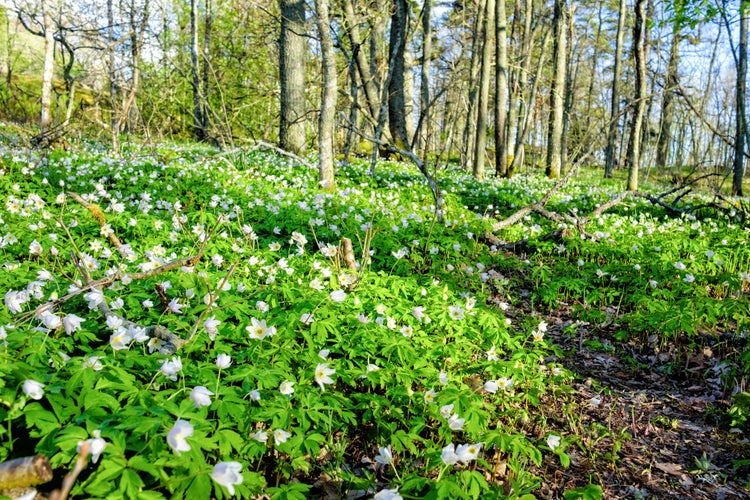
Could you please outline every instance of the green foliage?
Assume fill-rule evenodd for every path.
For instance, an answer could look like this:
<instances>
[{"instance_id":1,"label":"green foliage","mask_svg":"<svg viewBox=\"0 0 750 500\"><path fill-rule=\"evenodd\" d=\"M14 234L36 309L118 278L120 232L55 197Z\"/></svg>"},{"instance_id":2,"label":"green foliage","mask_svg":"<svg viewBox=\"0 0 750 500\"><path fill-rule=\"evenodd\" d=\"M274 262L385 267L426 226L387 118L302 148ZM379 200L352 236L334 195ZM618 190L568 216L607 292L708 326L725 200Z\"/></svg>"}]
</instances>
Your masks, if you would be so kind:
<instances>
[{"instance_id":1,"label":"green foliage","mask_svg":"<svg viewBox=\"0 0 750 500\"><path fill-rule=\"evenodd\" d=\"M577 488L564 492L564 500L601 500L603 496L602 488L598 485L591 484L584 487Z\"/></svg>"},{"instance_id":2,"label":"green foliage","mask_svg":"<svg viewBox=\"0 0 750 500\"><path fill-rule=\"evenodd\" d=\"M340 494L390 485L406 496L429 498L528 498L542 482L529 471L549 457L569 467L567 447L576 443L576 436L552 436L543 419L543 398L565 391L570 375L554 361L558 353L545 341L546 322L491 306L494 292L509 300L515 281L500 275L518 264L477 242L492 221L476 213L507 211L538 198L549 185L544 179L493 181L479 185L456 172L446 172L446 223L434 223L431 195L418 172L398 164L382 165L371 179L363 162L342 169L335 194L315 190L317 172L264 153L216 156L210 148L171 147L150 156L134 147L126 160L114 159L93 145L79 153L51 153L43 162L31 152L0 149L4 167L0 251L5 272L0 275L5 302L0 319L0 459L34 452L48 454L55 469L70 469L83 441L102 448L74 488L73 495L90 498L116 496L158 498L227 498L232 486L239 497L305 498L324 474ZM616 308L637 334L658 331L665 343L686 335L694 339L711 322L746 329L747 301L740 298L748 284L743 270L750 259L738 244L743 233L728 221L663 220L628 208L593 222L593 238L566 240L562 246L539 241L527 265L531 301L553 310L560 300L577 303L580 321ZM575 184L553 201L562 210L589 210L609 195ZM152 332L117 322L119 317L142 327L160 326L189 341L176 352L167 352ZM337 248L342 237L353 239L358 270L343 269ZM533 216L506 234L532 237L550 226ZM504 484L486 480L493 458L502 456L510 471ZM105 230L90 212L63 192L73 190L101 208ZM93 293L70 258L71 251L103 286ZM383 457L385 447L392 458L375 467L356 463L362 457ZM200 254L198 261L159 272L159 266ZM114 314L105 319L94 303L102 297ZM522 428L532 418L545 443ZM580 489L580 498L597 498L595 486ZM106 234L111 230L127 247L116 248ZM235 462L241 469L241 482L228 470ZM683 303L682 312L664 306Z\"/></svg>"},{"instance_id":3,"label":"green foliage","mask_svg":"<svg viewBox=\"0 0 750 500\"><path fill-rule=\"evenodd\" d=\"M750 421L750 393L746 392L741 392L733 395L733 403L729 410L728 414L731 419L731 427L748 430L748 421Z\"/></svg>"}]
</instances>

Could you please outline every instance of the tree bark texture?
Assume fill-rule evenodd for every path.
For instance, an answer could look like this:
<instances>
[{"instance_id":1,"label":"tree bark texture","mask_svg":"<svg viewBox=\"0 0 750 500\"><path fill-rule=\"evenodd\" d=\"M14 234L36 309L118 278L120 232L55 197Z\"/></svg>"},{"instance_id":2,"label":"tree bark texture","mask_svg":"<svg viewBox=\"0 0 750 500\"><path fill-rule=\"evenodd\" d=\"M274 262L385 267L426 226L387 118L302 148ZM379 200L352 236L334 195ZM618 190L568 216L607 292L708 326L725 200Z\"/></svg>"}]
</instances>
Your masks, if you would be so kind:
<instances>
[{"instance_id":1,"label":"tree bark texture","mask_svg":"<svg viewBox=\"0 0 750 500\"><path fill-rule=\"evenodd\" d=\"M420 122L417 132L418 136L415 140L416 147L425 155L429 149L430 128L430 66L432 54L432 35L431 20L432 0L424 0L422 12L422 30L423 36L422 59L420 70Z\"/></svg>"},{"instance_id":2,"label":"tree bark texture","mask_svg":"<svg viewBox=\"0 0 750 500\"><path fill-rule=\"evenodd\" d=\"M641 155L641 147L643 124L646 105L646 50L645 43L646 25L645 6L646 0L636 0L635 9L635 20L633 32L633 53L635 61L635 87L633 103L635 109L630 139L629 156L629 164L627 187L628 191L638 191L638 185L639 167Z\"/></svg>"},{"instance_id":3,"label":"tree bark texture","mask_svg":"<svg viewBox=\"0 0 750 500\"><path fill-rule=\"evenodd\" d=\"M665 81L665 85L663 91L659 136L657 145L656 166L660 168L665 168L669 166L669 153L672 142L672 127L674 116L674 94L677 84L677 75L679 56L680 30L679 21L675 21L675 25L673 30Z\"/></svg>"},{"instance_id":4,"label":"tree bark texture","mask_svg":"<svg viewBox=\"0 0 750 500\"><path fill-rule=\"evenodd\" d=\"M481 45L481 65L479 83L479 92L477 106L476 139L473 155L473 177L481 181L485 177L485 159L487 139L488 104L492 58L493 40L495 25L495 0L486 0L485 9L480 35Z\"/></svg>"},{"instance_id":5,"label":"tree bark texture","mask_svg":"<svg viewBox=\"0 0 750 500\"><path fill-rule=\"evenodd\" d=\"M44 33L44 61L42 79L41 100L40 123L41 135L43 136L50 131L52 123L51 107L52 99L52 88L54 72L54 49L55 45L54 34L54 30L51 10L52 6L50 0L43 0L42 2Z\"/></svg>"},{"instance_id":6,"label":"tree bark texture","mask_svg":"<svg viewBox=\"0 0 750 500\"><path fill-rule=\"evenodd\" d=\"M551 30L546 30L541 46L537 68L528 95L528 103L522 106L522 112L519 117L514 150L514 157L510 167L512 173L523 166L525 155L525 146L534 116L534 107L533 105L536 101L544 67L544 61L547 48L551 34Z\"/></svg>"},{"instance_id":7,"label":"tree bark texture","mask_svg":"<svg viewBox=\"0 0 750 500\"><path fill-rule=\"evenodd\" d=\"M209 137L209 118L210 106L209 106L211 61L211 42L213 19L213 15L212 0L205 0L205 9L204 32L202 58L203 65L202 68L202 86L201 90L202 102L202 127L206 136Z\"/></svg>"},{"instance_id":8,"label":"tree bark texture","mask_svg":"<svg viewBox=\"0 0 750 500\"><path fill-rule=\"evenodd\" d=\"M616 38L616 44L613 76L611 92L610 111L610 117L607 136L607 143L605 151L605 169L604 178L611 178L616 160L615 156L618 136L618 127L620 111L620 86L622 58L625 28L626 8L626 0L619 0L618 24Z\"/></svg>"},{"instance_id":9,"label":"tree bark texture","mask_svg":"<svg viewBox=\"0 0 750 500\"><path fill-rule=\"evenodd\" d=\"M322 71L323 84L318 124L319 174L320 187L330 190L334 189L334 150L333 145L336 107L337 87L336 61L331 32L327 0L316 0L317 23L321 47Z\"/></svg>"},{"instance_id":10,"label":"tree bark texture","mask_svg":"<svg viewBox=\"0 0 750 500\"><path fill-rule=\"evenodd\" d=\"M350 43L352 54L364 91L368 111L372 122L376 122L378 119L380 100L378 94L378 89L374 79L374 75L370 72L370 66L365 53L365 49L359 29L359 23L354 11L353 0L343 0L343 9L346 31Z\"/></svg>"},{"instance_id":11,"label":"tree bark texture","mask_svg":"<svg viewBox=\"0 0 750 500\"><path fill-rule=\"evenodd\" d=\"M566 12L567 8L565 0L555 0L554 13L554 78L551 93L551 106L547 148L546 173L548 177L555 179L560 177L562 166L562 143L566 73L567 34L566 23Z\"/></svg>"},{"instance_id":12,"label":"tree bark texture","mask_svg":"<svg viewBox=\"0 0 750 500\"><path fill-rule=\"evenodd\" d=\"M305 130L305 62L307 58L305 31L305 5L304 0L280 0L281 22L279 55L280 59L280 117L279 144L281 148L300 155L304 152L306 143Z\"/></svg>"},{"instance_id":13,"label":"tree bark texture","mask_svg":"<svg viewBox=\"0 0 750 500\"><path fill-rule=\"evenodd\" d=\"M391 20L391 25L389 49L389 68L392 68L388 84L388 124L396 146L403 149L408 149L410 143L407 131L406 118L405 71L405 49L408 19L407 14L408 5L405 0L394 0L395 7Z\"/></svg>"},{"instance_id":14,"label":"tree bark texture","mask_svg":"<svg viewBox=\"0 0 750 500\"><path fill-rule=\"evenodd\" d=\"M746 115L745 111L747 79L747 55L748 33L748 18L750 14L750 0L742 0L740 7L740 37L738 50L737 69L736 114L736 126L733 171L732 194L736 196L743 196L744 160L745 141L747 129Z\"/></svg>"},{"instance_id":15,"label":"tree bark texture","mask_svg":"<svg viewBox=\"0 0 750 500\"><path fill-rule=\"evenodd\" d=\"M52 481L53 475L50 463L47 457L43 455L35 455L35 456L19 458L0 463L0 490L4 490L32 486Z\"/></svg>"},{"instance_id":16,"label":"tree bark texture","mask_svg":"<svg viewBox=\"0 0 750 500\"><path fill-rule=\"evenodd\" d=\"M190 31L191 43L190 47L191 65L191 81L193 100L193 116L194 138L198 141L204 141L206 138L206 132L203 126L203 110L200 81L199 56L198 19L198 0L191 0L190 5L191 9L190 14Z\"/></svg>"},{"instance_id":17,"label":"tree bark texture","mask_svg":"<svg viewBox=\"0 0 750 500\"><path fill-rule=\"evenodd\" d=\"M118 107L117 76L115 52L114 15L113 0L107 0L107 14L108 26L107 31L108 53L108 68L110 101L111 108L110 131L113 151L117 154L119 153L119 132Z\"/></svg>"},{"instance_id":18,"label":"tree bark texture","mask_svg":"<svg viewBox=\"0 0 750 500\"><path fill-rule=\"evenodd\" d=\"M481 37L479 32L475 30L472 43L468 85L469 89L468 98L468 108L465 121L463 136L462 161L466 169L470 171L473 170L473 165L476 136L476 126L478 103L481 43ZM487 0L479 0L475 16L474 26L482 26L485 12L485 8Z\"/></svg>"},{"instance_id":19,"label":"tree bark texture","mask_svg":"<svg viewBox=\"0 0 750 500\"><path fill-rule=\"evenodd\" d=\"M507 176L508 168L508 145L507 122L508 84L507 39L507 21L505 0L496 0L496 32L495 36L496 50L495 83L496 90L495 109L495 146L496 150L495 163L495 176Z\"/></svg>"}]
</instances>

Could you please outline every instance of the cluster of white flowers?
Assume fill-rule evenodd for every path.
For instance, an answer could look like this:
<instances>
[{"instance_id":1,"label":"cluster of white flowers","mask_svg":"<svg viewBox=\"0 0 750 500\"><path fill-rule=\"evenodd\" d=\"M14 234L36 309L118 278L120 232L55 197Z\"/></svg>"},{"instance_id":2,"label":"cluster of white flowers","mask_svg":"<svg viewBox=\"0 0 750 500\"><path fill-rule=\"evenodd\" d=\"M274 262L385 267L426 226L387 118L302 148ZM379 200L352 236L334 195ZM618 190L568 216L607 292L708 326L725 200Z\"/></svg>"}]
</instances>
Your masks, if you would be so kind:
<instances>
[{"instance_id":1,"label":"cluster of white flowers","mask_svg":"<svg viewBox=\"0 0 750 500\"><path fill-rule=\"evenodd\" d=\"M446 419L449 427L452 431L463 431L463 425L465 422L465 418L460 418L458 414L453 412L455 404L449 404L441 407L440 410L441 416Z\"/></svg>"},{"instance_id":2,"label":"cluster of white flowers","mask_svg":"<svg viewBox=\"0 0 750 500\"><path fill-rule=\"evenodd\" d=\"M464 465L468 465L473 460L477 459L482 447L482 443L468 444L462 444L457 446L453 443L451 443L442 449L441 458L444 464L451 466L460 462Z\"/></svg>"}]
</instances>

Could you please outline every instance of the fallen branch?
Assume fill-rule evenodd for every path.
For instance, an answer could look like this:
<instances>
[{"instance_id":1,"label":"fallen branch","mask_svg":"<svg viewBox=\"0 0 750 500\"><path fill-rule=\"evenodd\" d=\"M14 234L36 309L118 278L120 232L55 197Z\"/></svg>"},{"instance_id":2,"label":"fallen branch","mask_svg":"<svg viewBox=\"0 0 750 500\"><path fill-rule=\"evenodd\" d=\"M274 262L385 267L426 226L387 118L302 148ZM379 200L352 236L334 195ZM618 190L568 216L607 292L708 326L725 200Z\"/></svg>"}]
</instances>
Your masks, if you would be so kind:
<instances>
[{"instance_id":1,"label":"fallen branch","mask_svg":"<svg viewBox=\"0 0 750 500\"><path fill-rule=\"evenodd\" d=\"M544 206L555 192L559 190L567 181L570 175L559 181L540 201L519 209L508 217L494 224L492 233L486 232L479 238L484 242L500 250L508 250L514 253L528 253L530 243L528 238L513 242L504 242L493 233L513 225L529 214L536 213L549 220L562 224L568 223L576 227L579 233L585 237L590 237L585 230L585 226L593 219L598 217L603 213L630 198L642 198L657 206L662 208L671 215L688 215L701 208L709 207L727 212L730 210L715 204L707 204L686 208L678 208L675 204L692 191L689 187L702 179L713 176L718 174L706 174L662 193L655 195L639 191L625 191L599 206L589 214L585 216L579 216L575 214L561 214L549 211ZM556 230L540 236L536 241L562 241L563 238L573 236L569 230ZM747 220L750 214L718 193L714 193L715 196L740 213L743 220ZM675 193L679 193L672 203L665 202L664 198Z\"/></svg>"},{"instance_id":2,"label":"fallen branch","mask_svg":"<svg viewBox=\"0 0 750 500\"><path fill-rule=\"evenodd\" d=\"M305 166L316 171L317 167L307 161L303 158L295 154L285 150L281 148L271 144L263 141L255 141L249 149L249 153L250 152L260 149L265 150L269 150L273 151L282 156L292 159Z\"/></svg>"},{"instance_id":3,"label":"fallen branch","mask_svg":"<svg viewBox=\"0 0 750 500\"><path fill-rule=\"evenodd\" d=\"M544 208L554 194L555 194L569 181L577 170L578 163L569 170L569 172L561 179L537 202L520 209L510 216L503 220L493 224L493 232L496 232L506 227L513 225L531 213L534 212L538 213L544 217L558 222L562 222L566 221L575 223L575 219L570 216L565 216L548 211Z\"/></svg>"},{"instance_id":4,"label":"fallen branch","mask_svg":"<svg viewBox=\"0 0 750 500\"><path fill-rule=\"evenodd\" d=\"M144 279L151 277L179 268L186 266L190 267L196 264L202 257L202 248L198 254L168 262L154 269L147 271L135 273L116 274L112 276L95 280L89 280L80 288L54 300L48 302L37 307L33 312L33 316L38 316L46 310L52 310L61 304L79 295L87 292L93 289L100 289L109 287L114 283L123 279L132 281Z\"/></svg>"},{"instance_id":5,"label":"fallen branch","mask_svg":"<svg viewBox=\"0 0 750 500\"><path fill-rule=\"evenodd\" d=\"M43 455L39 454L34 456L15 459L0 463L0 495L5 490L28 487L33 486L51 481L53 477L51 466L48 458Z\"/></svg>"},{"instance_id":6,"label":"fallen branch","mask_svg":"<svg viewBox=\"0 0 750 500\"><path fill-rule=\"evenodd\" d=\"M492 233L486 232L479 236L479 240L490 246L495 250L504 250L509 251L515 254L528 254L531 250L531 240L527 237L519 241L509 242L505 242ZM557 243L562 243L564 239L573 236L573 232L569 229L559 230L547 233L539 237L536 241L540 242L547 241L551 241Z\"/></svg>"},{"instance_id":7,"label":"fallen branch","mask_svg":"<svg viewBox=\"0 0 750 500\"><path fill-rule=\"evenodd\" d=\"M92 216L102 229L107 225L105 216L101 209L97 204L89 203L76 193L74 192L68 192L67 195L68 196L80 204L90 212ZM105 233L110 242L123 256L126 252L121 242L114 232L110 229Z\"/></svg>"},{"instance_id":8,"label":"fallen branch","mask_svg":"<svg viewBox=\"0 0 750 500\"><path fill-rule=\"evenodd\" d=\"M139 329L151 337L154 337L162 341L157 349L159 353L169 355L175 352L188 342L161 325L149 326L144 326L128 320L113 312L104 299L97 306L100 313L104 316L105 320L111 317L119 319L122 323L122 327L128 330L132 330ZM73 251L71 253L71 258L88 285L91 281L90 275L86 269L76 257Z\"/></svg>"}]
</instances>

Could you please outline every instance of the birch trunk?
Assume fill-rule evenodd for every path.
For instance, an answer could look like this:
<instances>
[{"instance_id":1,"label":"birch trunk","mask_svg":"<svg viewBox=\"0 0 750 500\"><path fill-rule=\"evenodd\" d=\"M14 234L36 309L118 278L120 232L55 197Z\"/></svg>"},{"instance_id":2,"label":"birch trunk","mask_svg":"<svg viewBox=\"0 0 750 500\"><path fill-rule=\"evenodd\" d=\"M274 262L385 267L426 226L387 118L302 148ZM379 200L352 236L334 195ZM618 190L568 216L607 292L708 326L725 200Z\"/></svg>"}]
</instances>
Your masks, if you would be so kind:
<instances>
[{"instance_id":1,"label":"birch trunk","mask_svg":"<svg viewBox=\"0 0 750 500\"><path fill-rule=\"evenodd\" d=\"M51 9L50 0L43 0L42 3L44 31L44 61L42 78L41 101L40 123L41 135L43 137L50 132L52 122L51 108L52 98L52 88L54 72L54 32Z\"/></svg>"}]
</instances>

